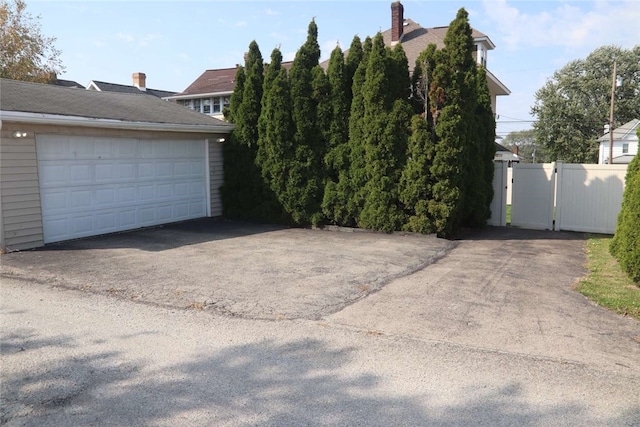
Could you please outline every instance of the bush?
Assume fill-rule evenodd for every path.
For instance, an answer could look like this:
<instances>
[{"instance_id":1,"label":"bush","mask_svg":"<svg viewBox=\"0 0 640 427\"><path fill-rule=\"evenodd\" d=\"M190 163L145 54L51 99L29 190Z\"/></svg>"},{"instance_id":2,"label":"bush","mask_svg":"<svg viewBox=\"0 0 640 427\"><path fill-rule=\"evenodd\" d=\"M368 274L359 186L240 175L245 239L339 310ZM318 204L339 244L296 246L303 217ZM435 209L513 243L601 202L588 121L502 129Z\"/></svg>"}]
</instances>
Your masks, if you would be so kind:
<instances>
[{"instance_id":1,"label":"bush","mask_svg":"<svg viewBox=\"0 0 640 427\"><path fill-rule=\"evenodd\" d=\"M625 188L621 210L618 216L616 231L610 247L611 254L617 258L622 268L634 282L640 283L640 229L637 224L640 224L640 156L637 154L628 167L625 182ZM640 137L640 128L637 135Z\"/></svg>"}]
</instances>

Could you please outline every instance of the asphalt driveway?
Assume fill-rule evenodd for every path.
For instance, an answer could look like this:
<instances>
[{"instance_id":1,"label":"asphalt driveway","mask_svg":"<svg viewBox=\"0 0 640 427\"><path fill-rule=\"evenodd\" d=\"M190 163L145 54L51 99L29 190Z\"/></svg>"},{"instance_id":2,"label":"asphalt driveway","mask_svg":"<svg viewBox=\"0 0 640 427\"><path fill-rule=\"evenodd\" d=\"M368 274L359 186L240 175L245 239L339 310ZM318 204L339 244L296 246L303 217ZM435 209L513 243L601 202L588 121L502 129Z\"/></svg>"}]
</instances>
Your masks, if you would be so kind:
<instances>
[{"instance_id":1,"label":"asphalt driveway","mask_svg":"<svg viewBox=\"0 0 640 427\"><path fill-rule=\"evenodd\" d=\"M54 244L42 249L7 254L1 258L3 275L46 284L80 289L158 305L210 311L230 316L276 320L303 318L317 319L337 311L378 289L395 278L405 276L423 268L444 254L456 244L435 237L412 234L387 234L364 232L343 232L285 228L273 226L205 219L169 225L163 227Z\"/></svg>"},{"instance_id":2,"label":"asphalt driveway","mask_svg":"<svg viewBox=\"0 0 640 427\"><path fill-rule=\"evenodd\" d=\"M12 279L81 290L154 305L209 312L230 317L271 320L308 319L376 334L445 342L494 351L503 351L640 373L640 323L596 306L574 290L575 282L585 274L584 234L491 227L473 232L454 242L431 236L297 229L233 222L201 220L133 232L73 241L36 250L8 254L2 257L2 275Z\"/></svg>"}]
</instances>

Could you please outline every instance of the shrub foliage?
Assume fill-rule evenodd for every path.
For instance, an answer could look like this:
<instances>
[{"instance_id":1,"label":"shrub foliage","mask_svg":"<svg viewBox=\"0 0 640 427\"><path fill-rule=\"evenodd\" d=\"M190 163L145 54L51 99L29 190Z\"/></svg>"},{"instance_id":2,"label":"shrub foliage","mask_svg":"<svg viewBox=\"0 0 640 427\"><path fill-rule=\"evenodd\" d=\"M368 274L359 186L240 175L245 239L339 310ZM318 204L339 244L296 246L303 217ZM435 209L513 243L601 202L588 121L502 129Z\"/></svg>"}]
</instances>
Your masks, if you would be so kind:
<instances>
[{"instance_id":1,"label":"shrub foliage","mask_svg":"<svg viewBox=\"0 0 640 427\"><path fill-rule=\"evenodd\" d=\"M282 54L275 48L269 65L264 66L255 41L251 44L246 64L238 69L236 87L227 118L237 125L225 149L225 184L222 195L226 216L288 222L301 225L327 223L386 231L402 230L451 237L463 226L483 226L489 217L492 189L495 124L484 68L477 66L473 56L473 40L466 10L460 9L448 29L443 50L431 45L418 57L412 76L402 44L386 48L381 33L364 41L355 36L346 55L338 45L331 54L326 71L318 63L320 56L316 22L309 23L307 39L298 51L289 73L282 65Z\"/></svg>"},{"instance_id":2,"label":"shrub foliage","mask_svg":"<svg viewBox=\"0 0 640 427\"><path fill-rule=\"evenodd\" d=\"M622 268L634 282L640 284L640 229L638 226L640 223L640 156L636 155L628 167L625 180L625 190L623 196L622 208L618 216L617 224L614 237L611 243L610 250L613 256L617 258ZM638 137L640 138L640 129L637 130Z\"/></svg>"}]
</instances>

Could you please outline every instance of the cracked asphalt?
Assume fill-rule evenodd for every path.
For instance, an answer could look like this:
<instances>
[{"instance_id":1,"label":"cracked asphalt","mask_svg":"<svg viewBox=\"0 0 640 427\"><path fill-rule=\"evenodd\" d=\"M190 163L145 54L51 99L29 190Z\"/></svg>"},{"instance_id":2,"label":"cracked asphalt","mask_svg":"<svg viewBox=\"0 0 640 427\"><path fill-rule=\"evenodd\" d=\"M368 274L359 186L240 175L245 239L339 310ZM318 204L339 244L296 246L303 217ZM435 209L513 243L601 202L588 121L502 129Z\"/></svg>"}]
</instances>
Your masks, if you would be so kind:
<instances>
[{"instance_id":1,"label":"cracked asphalt","mask_svg":"<svg viewBox=\"0 0 640 427\"><path fill-rule=\"evenodd\" d=\"M572 288L585 271L584 235L498 228L470 232L453 242L426 236L293 229L228 222L197 221L165 227L52 245L44 249L7 254L2 257L0 424L15 426L96 425L218 425L225 426L376 425L456 426L565 425L640 426L640 323L592 304Z\"/></svg>"},{"instance_id":2,"label":"cracked asphalt","mask_svg":"<svg viewBox=\"0 0 640 427\"><path fill-rule=\"evenodd\" d=\"M389 234L362 232L337 232L317 230L280 228L273 226L203 219L145 230L74 241L49 246L44 249L6 254L2 259L3 275L43 283L114 295L122 298L170 307L203 309L221 314L248 318L276 320L301 318L319 319L377 290L390 281L423 268L445 254L455 243L433 237L413 234Z\"/></svg>"}]
</instances>

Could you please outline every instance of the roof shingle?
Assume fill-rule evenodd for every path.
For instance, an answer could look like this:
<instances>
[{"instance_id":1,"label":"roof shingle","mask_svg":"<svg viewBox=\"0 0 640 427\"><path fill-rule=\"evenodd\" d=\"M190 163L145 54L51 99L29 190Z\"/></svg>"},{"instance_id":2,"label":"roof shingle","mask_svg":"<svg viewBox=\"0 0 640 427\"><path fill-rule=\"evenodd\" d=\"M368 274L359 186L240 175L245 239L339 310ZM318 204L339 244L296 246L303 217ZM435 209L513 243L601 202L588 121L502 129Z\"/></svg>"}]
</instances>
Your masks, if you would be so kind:
<instances>
[{"instance_id":1,"label":"roof shingle","mask_svg":"<svg viewBox=\"0 0 640 427\"><path fill-rule=\"evenodd\" d=\"M232 125L201 113L195 112L174 103L152 96L141 96L134 94L85 90L77 90L59 86L26 82L4 79L0 79L0 110L4 111L33 113L88 118L115 120L125 122L133 122L209 126L225 126L231 129Z\"/></svg>"}]
</instances>

